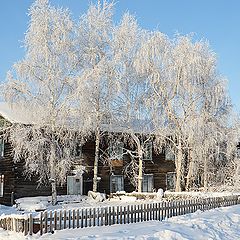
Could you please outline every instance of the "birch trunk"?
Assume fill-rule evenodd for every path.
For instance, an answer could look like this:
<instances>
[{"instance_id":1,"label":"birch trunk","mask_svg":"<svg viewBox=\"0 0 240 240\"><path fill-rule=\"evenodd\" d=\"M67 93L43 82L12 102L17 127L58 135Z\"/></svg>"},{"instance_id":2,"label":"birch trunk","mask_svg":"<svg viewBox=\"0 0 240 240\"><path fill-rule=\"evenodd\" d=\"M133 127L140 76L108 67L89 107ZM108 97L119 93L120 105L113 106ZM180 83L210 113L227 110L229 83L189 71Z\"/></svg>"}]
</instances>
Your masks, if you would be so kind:
<instances>
[{"instance_id":1,"label":"birch trunk","mask_svg":"<svg viewBox=\"0 0 240 240\"><path fill-rule=\"evenodd\" d=\"M55 148L53 144L51 144L51 148L50 165L50 176L51 182L52 198L52 205L56 205L57 203L57 195L56 178L56 174L55 167L56 163L55 159L56 155L55 152Z\"/></svg>"},{"instance_id":2,"label":"birch trunk","mask_svg":"<svg viewBox=\"0 0 240 240\"><path fill-rule=\"evenodd\" d=\"M204 161L204 190L207 191L208 185L208 164L206 155L205 154Z\"/></svg>"},{"instance_id":3,"label":"birch trunk","mask_svg":"<svg viewBox=\"0 0 240 240\"><path fill-rule=\"evenodd\" d=\"M176 169L176 182L175 191L177 192L181 192L181 181L182 173L181 175L182 161L183 156L182 151L181 140L179 140L179 142L177 154Z\"/></svg>"},{"instance_id":4,"label":"birch trunk","mask_svg":"<svg viewBox=\"0 0 240 240\"><path fill-rule=\"evenodd\" d=\"M193 172L193 160L191 156L191 149L189 152L189 164L188 173L186 179L186 190L188 191L190 190L190 186L192 182Z\"/></svg>"},{"instance_id":5,"label":"birch trunk","mask_svg":"<svg viewBox=\"0 0 240 240\"><path fill-rule=\"evenodd\" d=\"M100 138L100 131L99 127L97 127L96 132L96 137L95 148L95 152L94 169L93 186L93 192L97 192L97 187L98 181L97 176L98 178L98 164L99 154Z\"/></svg>"},{"instance_id":6,"label":"birch trunk","mask_svg":"<svg viewBox=\"0 0 240 240\"><path fill-rule=\"evenodd\" d=\"M142 192L142 188L143 176L143 155L141 147L139 146L138 150L139 158L139 166L138 181L138 192Z\"/></svg>"}]
</instances>

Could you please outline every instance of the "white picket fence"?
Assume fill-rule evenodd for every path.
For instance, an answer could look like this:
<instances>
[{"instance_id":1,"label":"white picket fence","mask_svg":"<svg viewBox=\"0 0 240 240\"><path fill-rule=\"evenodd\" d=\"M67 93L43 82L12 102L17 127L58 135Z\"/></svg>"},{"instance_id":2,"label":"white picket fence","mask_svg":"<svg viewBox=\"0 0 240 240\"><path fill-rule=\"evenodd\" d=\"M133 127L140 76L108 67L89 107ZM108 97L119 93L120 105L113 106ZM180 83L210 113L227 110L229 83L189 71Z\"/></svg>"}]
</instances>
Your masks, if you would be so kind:
<instances>
[{"instance_id":1,"label":"white picket fence","mask_svg":"<svg viewBox=\"0 0 240 240\"><path fill-rule=\"evenodd\" d=\"M155 202L140 204L135 204L124 206L115 206L91 208L86 208L67 210L46 211L40 212L38 217L34 217L30 214L22 220L21 217L7 217L0 220L0 227L4 229L24 233L24 235L40 232L40 235L50 232L54 232L54 230L59 230L69 228L81 228L99 226L108 226L116 224L126 224L153 220L157 220L161 221L169 217L192 213L198 210L202 210L203 211L215 208L235 205L240 203L240 197L236 195L232 196L184 200L179 200L171 201Z\"/></svg>"}]
</instances>

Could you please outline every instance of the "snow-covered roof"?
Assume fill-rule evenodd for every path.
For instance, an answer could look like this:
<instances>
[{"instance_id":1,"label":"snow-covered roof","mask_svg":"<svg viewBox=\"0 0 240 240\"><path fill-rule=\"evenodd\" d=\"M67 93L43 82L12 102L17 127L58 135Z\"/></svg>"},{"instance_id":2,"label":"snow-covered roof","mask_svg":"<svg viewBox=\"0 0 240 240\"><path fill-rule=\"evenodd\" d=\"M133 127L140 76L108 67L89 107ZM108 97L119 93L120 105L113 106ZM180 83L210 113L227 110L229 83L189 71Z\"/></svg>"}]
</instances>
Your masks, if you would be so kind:
<instances>
[{"instance_id":1,"label":"snow-covered roof","mask_svg":"<svg viewBox=\"0 0 240 240\"><path fill-rule=\"evenodd\" d=\"M32 122L30 116L22 108L15 104L10 105L4 102L0 102L0 116L1 116L10 122L13 123L31 124Z\"/></svg>"}]
</instances>

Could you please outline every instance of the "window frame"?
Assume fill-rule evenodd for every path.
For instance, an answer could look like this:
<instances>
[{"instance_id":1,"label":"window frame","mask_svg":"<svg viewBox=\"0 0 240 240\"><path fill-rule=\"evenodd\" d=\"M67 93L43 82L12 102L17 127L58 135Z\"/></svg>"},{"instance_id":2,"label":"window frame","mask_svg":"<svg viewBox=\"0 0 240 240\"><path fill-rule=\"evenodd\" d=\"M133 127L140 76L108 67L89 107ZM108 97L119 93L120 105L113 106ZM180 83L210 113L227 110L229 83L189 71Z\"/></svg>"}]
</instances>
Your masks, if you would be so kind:
<instances>
[{"instance_id":1,"label":"window frame","mask_svg":"<svg viewBox=\"0 0 240 240\"><path fill-rule=\"evenodd\" d=\"M166 175L166 190L174 191L175 190L176 182L176 172L167 172ZM173 180L174 178L173 187L174 188L168 188L168 176L170 175L174 175L173 178L174 176Z\"/></svg>"},{"instance_id":2,"label":"window frame","mask_svg":"<svg viewBox=\"0 0 240 240\"><path fill-rule=\"evenodd\" d=\"M152 161L153 157L153 150L152 152L153 148L153 142L151 141L147 141L144 145L143 160L146 161Z\"/></svg>"},{"instance_id":3,"label":"window frame","mask_svg":"<svg viewBox=\"0 0 240 240\"><path fill-rule=\"evenodd\" d=\"M153 192L154 186L154 174L143 174L142 187L142 192L148 192ZM145 191L144 186L144 185L147 181L147 185L146 189L147 187L146 191ZM151 189L149 189L149 185L151 185L151 187L150 187ZM146 178L147 178L147 180L143 179ZM148 181L151 179L151 182Z\"/></svg>"},{"instance_id":4,"label":"window frame","mask_svg":"<svg viewBox=\"0 0 240 240\"><path fill-rule=\"evenodd\" d=\"M110 193L114 193L120 191L124 191L124 176L122 175L116 175L112 174L111 176L110 174ZM121 179L120 183L121 182L120 188L118 185L117 187L116 189L116 184L115 185L115 192L114 189L113 185L114 181L116 183L116 179L120 179L119 178ZM117 184L119 183L117 180Z\"/></svg>"},{"instance_id":5,"label":"window frame","mask_svg":"<svg viewBox=\"0 0 240 240\"><path fill-rule=\"evenodd\" d=\"M110 161L111 160L123 160L123 153L124 143L120 141L114 141L110 142L108 149L108 153Z\"/></svg>"},{"instance_id":6,"label":"window frame","mask_svg":"<svg viewBox=\"0 0 240 240\"><path fill-rule=\"evenodd\" d=\"M166 161L174 161L176 156L175 155L173 151L172 151L170 147L166 146L164 150L165 158Z\"/></svg>"}]
</instances>

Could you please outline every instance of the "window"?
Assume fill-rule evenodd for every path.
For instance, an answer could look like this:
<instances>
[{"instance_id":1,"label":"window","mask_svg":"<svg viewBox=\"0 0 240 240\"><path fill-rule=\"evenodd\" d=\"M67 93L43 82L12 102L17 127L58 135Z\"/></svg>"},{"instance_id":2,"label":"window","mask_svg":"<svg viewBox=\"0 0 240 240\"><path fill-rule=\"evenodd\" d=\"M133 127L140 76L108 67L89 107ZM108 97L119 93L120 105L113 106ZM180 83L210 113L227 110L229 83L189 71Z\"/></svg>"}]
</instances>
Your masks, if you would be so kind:
<instances>
[{"instance_id":1,"label":"window","mask_svg":"<svg viewBox=\"0 0 240 240\"><path fill-rule=\"evenodd\" d=\"M3 197L4 190L3 192L4 184L4 175L0 175L0 197Z\"/></svg>"},{"instance_id":2,"label":"window","mask_svg":"<svg viewBox=\"0 0 240 240\"><path fill-rule=\"evenodd\" d=\"M111 142L108 151L109 149L109 158L113 160L118 159L118 160L122 160L123 158L123 150L124 144L122 142L116 141L118 142Z\"/></svg>"},{"instance_id":3,"label":"window","mask_svg":"<svg viewBox=\"0 0 240 240\"><path fill-rule=\"evenodd\" d=\"M3 157L4 155L4 140L2 139L0 139L0 157Z\"/></svg>"},{"instance_id":4,"label":"window","mask_svg":"<svg viewBox=\"0 0 240 240\"><path fill-rule=\"evenodd\" d=\"M82 158L82 145L78 144L77 143L76 150L76 157Z\"/></svg>"},{"instance_id":5,"label":"window","mask_svg":"<svg viewBox=\"0 0 240 240\"><path fill-rule=\"evenodd\" d=\"M165 149L165 160L170 160L174 161L175 159L175 155L171 148L167 146Z\"/></svg>"},{"instance_id":6,"label":"window","mask_svg":"<svg viewBox=\"0 0 240 240\"><path fill-rule=\"evenodd\" d=\"M124 191L124 182L123 175L111 175L110 178L110 191L111 193L119 191Z\"/></svg>"},{"instance_id":7,"label":"window","mask_svg":"<svg viewBox=\"0 0 240 240\"><path fill-rule=\"evenodd\" d=\"M145 143L143 156L143 160L152 160L152 143L151 141L147 141L149 142Z\"/></svg>"},{"instance_id":8,"label":"window","mask_svg":"<svg viewBox=\"0 0 240 240\"><path fill-rule=\"evenodd\" d=\"M174 190L175 188L176 177L176 173L174 172L168 172L166 175L166 190Z\"/></svg>"},{"instance_id":9,"label":"window","mask_svg":"<svg viewBox=\"0 0 240 240\"><path fill-rule=\"evenodd\" d=\"M142 191L145 192L152 192L153 190L153 174L144 174L143 176Z\"/></svg>"}]
</instances>

